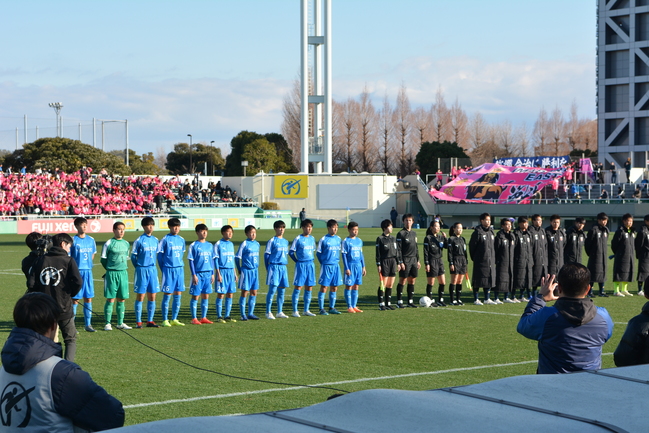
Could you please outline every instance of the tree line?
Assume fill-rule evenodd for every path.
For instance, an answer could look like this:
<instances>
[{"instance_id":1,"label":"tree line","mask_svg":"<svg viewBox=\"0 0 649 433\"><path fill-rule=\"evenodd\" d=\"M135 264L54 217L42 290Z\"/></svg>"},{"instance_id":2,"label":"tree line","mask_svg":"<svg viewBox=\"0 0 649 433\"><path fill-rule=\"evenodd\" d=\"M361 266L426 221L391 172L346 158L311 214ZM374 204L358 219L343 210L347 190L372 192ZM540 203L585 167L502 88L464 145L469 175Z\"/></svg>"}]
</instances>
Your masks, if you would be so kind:
<instances>
[{"instance_id":1,"label":"tree line","mask_svg":"<svg viewBox=\"0 0 649 433\"><path fill-rule=\"evenodd\" d=\"M365 87L358 97L333 102L332 166L334 172L358 171L383 172L403 176L411 173L418 167L415 158L424 143L455 143L469 155L474 166L491 161L497 157L544 155L553 156L564 155L579 149L593 151L597 149L597 120L579 118L577 103L573 103L567 116L557 107L549 113L542 107L532 129L524 123L516 126L508 120L489 124L479 111L469 117L457 98L450 106L446 101L443 91L439 88L430 107L411 107L406 86L402 84L394 101L386 94L378 107L374 104L369 90ZM298 167L300 163L300 109L301 105L299 81L295 81L292 89L286 96L283 103L283 120L281 131L293 153L293 163Z\"/></svg>"}]
</instances>

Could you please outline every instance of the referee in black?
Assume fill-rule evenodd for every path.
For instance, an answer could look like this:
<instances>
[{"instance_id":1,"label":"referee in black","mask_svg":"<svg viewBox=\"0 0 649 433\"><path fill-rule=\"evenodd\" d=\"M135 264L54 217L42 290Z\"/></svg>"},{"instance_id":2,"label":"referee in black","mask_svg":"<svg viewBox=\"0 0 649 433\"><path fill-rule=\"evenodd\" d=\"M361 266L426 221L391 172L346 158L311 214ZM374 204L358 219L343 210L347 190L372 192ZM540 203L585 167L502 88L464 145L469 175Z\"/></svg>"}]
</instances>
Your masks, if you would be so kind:
<instances>
[{"instance_id":1,"label":"referee in black","mask_svg":"<svg viewBox=\"0 0 649 433\"><path fill-rule=\"evenodd\" d=\"M413 308L417 308L417 305L413 302L415 286L415 282L418 275L418 271L421 266L419 258L419 252L417 244L417 235L412 229L414 218L412 214L408 213L403 215L402 219L403 223L403 229L398 232L396 237L397 241L397 259L399 266L399 281L397 287L397 308L405 308L402 298L403 288L407 280L407 297L408 301L407 306Z\"/></svg>"}]
</instances>

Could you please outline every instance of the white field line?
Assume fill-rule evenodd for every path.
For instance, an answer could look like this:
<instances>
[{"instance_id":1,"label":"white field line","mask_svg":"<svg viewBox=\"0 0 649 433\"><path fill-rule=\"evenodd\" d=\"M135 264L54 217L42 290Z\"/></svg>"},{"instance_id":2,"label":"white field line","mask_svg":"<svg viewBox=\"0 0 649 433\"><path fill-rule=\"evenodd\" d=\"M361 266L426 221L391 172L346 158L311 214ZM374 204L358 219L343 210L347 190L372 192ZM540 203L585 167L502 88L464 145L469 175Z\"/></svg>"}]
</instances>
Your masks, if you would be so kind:
<instances>
[{"instance_id":1,"label":"white field line","mask_svg":"<svg viewBox=\"0 0 649 433\"><path fill-rule=\"evenodd\" d=\"M536 360L511 363L487 365L434 371L428 372L411 373L398 375L355 379L333 382L315 384L310 386L320 386L324 387L371 381L388 380L411 377L442 374L493 368L508 367L535 363L539 362ZM267 393L284 391L299 390L307 388L306 386L293 386L295 387L273 388L253 391L241 392L197 397L136 404L128 405L123 406L126 409L130 409L161 405L189 402L212 399L217 399ZM612 355L612 353L604 353L603 355Z\"/></svg>"}]
</instances>

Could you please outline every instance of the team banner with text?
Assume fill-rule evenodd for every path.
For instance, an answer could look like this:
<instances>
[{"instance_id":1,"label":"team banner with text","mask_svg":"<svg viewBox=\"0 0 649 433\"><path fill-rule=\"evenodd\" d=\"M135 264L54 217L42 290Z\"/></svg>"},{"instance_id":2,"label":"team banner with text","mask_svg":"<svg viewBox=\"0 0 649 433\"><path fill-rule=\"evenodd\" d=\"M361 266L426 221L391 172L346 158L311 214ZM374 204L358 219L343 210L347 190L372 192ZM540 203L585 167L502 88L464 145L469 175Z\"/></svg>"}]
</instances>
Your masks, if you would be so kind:
<instances>
[{"instance_id":1,"label":"team banner with text","mask_svg":"<svg viewBox=\"0 0 649 433\"><path fill-rule=\"evenodd\" d=\"M524 167L559 168L570 162L570 157L566 155L567 156L549 156L527 157L514 157L494 159L493 163L506 166L519 167Z\"/></svg>"},{"instance_id":2,"label":"team banner with text","mask_svg":"<svg viewBox=\"0 0 649 433\"><path fill-rule=\"evenodd\" d=\"M432 189L429 194L436 199L455 202L490 203L506 204L529 203L533 195L555 179L563 175L563 168L552 169L525 167L514 167L504 166L492 163L488 163L461 174L453 181L443 186L440 191Z\"/></svg>"},{"instance_id":3,"label":"team banner with text","mask_svg":"<svg viewBox=\"0 0 649 433\"><path fill-rule=\"evenodd\" d=\"M308 198L308 176L304 175L274 175L274 198Z\"/></svg>"}]
</instances>

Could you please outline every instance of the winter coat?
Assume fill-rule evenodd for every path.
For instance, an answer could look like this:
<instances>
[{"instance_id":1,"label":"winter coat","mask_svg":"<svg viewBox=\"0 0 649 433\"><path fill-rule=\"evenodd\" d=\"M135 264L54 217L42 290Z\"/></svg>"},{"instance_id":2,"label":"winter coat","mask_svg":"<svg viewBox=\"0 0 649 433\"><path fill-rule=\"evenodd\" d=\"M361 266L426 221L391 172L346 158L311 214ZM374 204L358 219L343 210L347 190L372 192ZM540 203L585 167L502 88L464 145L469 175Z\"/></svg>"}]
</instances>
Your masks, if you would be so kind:
<instances>
[{"instance_id":1,"label":"winter coat","mask_svg":"<svg viewBox=\"0 0 649 433\"><path fill-rule=\"evenodd\" d=\"M532 281L532 286L537 287L541 286L541 279L547 276L548 272L547 251L547 242L545 230L541 227L537 228L531 225L528 230L530 234L532 243L533 268Z\"/></svg>"},{"instance_id":2,"label":"winter coat","mask_svg":"<svg viewBox=\"0 0 649 433\"><path fill-rule=\"evenodd\" d=\"M630 320L619 344L614 353L615 366L619 367L643 364L649 364L649 302L645 302L641 313Z\"/></svg>"},{"instance_id":3,"label":"winter coat","mask_svg":"<svg viewBox=\"0 0 649 433\"><path fill-rule=\"evenodd\" d=\"M537 296L530 299L518 324L517 331L525 337L538 341L539 357L538 374L566 373L587 370L597 370L601 368L602 347L611 336L613 331L613 323L606 309L601 307L596 307L590 298L579 299L562 297L555 302L553 306L547 307L542 297Z\"/></svg>"},{"instance_id":4,"label":"winter coat","mask_svg":"<svg viewBox=\"0 0 649 433\"><path fill-rule=\"evenodd\" d=\"M495 235L494 248L496 260L496 281L495 290L499 292L510 292L512 288L514 272L514 259L515 237L511 230L508 234L502 230Z\"/></svg>"},{"instance_id":5,"label":"winter coat","mask_svg":"<svg viewBox=\"0 0 649 433\"><path fill-rule=\"evenodd\" d=\"M524 232L518 227L513 233L515 238L514 259L514 271L513 290L528 289L532 287L533 267L534 260L532 248L532 236L529 230Z\"/></svg>"},{"instance_id":6,"label":"winter coat","mask_svg":"<svg viewBox=\"0 0 649 433\"><path fill-rule=\"evenodd\" d=\"M474 289L481 288L490 288L495 286L495 260L494 241L495 237L493 229L490 227L485 229L482 225L478 225L472 234L469 243L469 251L473 266L472 285Z\"/></svg>"},{"instance_id":7,"label":"winter coat","mask_svg":"<svg viewBox=\"0 0 649 433\"><path fill-rule=\"evenodd\" d=\"M591 274L591 282L595 282L605 284L607 277L607 264L608 260L607 255L609 229L596 223L590 231L588 232L585 243L585 251L589 257L587 266Z\"/></svg>"},{"instance_id":8,"label":"winter coat","mask_svg":"<svg viewBox=\"0 0 649 433\"><path fill-rule=\"evenodd\" d=\"M32 265L32 271L28 280L28 292L43 292L53 297L61 309L61 313L59 320L69 319L73 317L72 303L72 299L80 290L82 286L82 279L76 263L62 247L52 247L45 255L35 261Z\"/></svg>"},{"instance_id":9,"label":"winter coat","mask_svg":"<svg viewBox=\"0 0 649 433\"><path fill-rule=\"evenodd\" d=\"M91 431L98 431L121 427L124 423L124 410L121 403L93 381L88 373L84 372L78 365L61 359L54 367L51 374L51 383L42 385L51 389L51 401L54 410L58 415L70 419L75 426ZM61 345L53 342L52 340L29 329L15 327L11 332L2 350L2 372L0 372L0 384L4 390L7 380L19 384L23 376L40 363L53 357L61 357ZM26 431L33 431L38 425L29 425ZM43 431L50 430L54 430L54 426L44 426ZM37 423L37 418L31 421Z\"/></svg>"},{"instance_id":10,"label":"winter coat","mask_svg":"<svg viewBox=\"0 0 649 433\"><path fill-rule=\"evenodd\" d=\"M629 230L621 226L616 231L611 242L611 248L614 254L614 269L613 281L618 282L629 282L633 281L634 273L634 266L635 258L634 249L636 233L632 226Z\"/></svg>"},{"instance_id":11,"label":"winter coat","mask_svg":"<svg viewBox=\"0 0 649 433\"><path fill-rule=\"evenodd\" d=\"M638 271L637 278L638 282L644 283L649 276L649 228L645 224L635 238L635 251L638 262Z\"/></svg>"},{"instance_id":12,"label":"winter coat","mask_svg":"<svg viewBox=\"0 0 649 433\"><path fill-rule=\"evenodd\" d=\"M564 229L560 228L556 231L549 227L546 230L548 257L548 274L553 275L557 275L564 263L564 250L566 242L566 233Z\"/></svg>"},{"instance_id":13,"label":"winter coat","mask_svg":"<svg viewBox=\"0 0 649 433\"><path fill-rule=\"evenodd\" d=\"M585 242L586 236L583 230L578 230L574 225L566 231L566 241L564 251L564 264L573 263L582 263L582 251Z\"/></svg>"}]
</instances>

